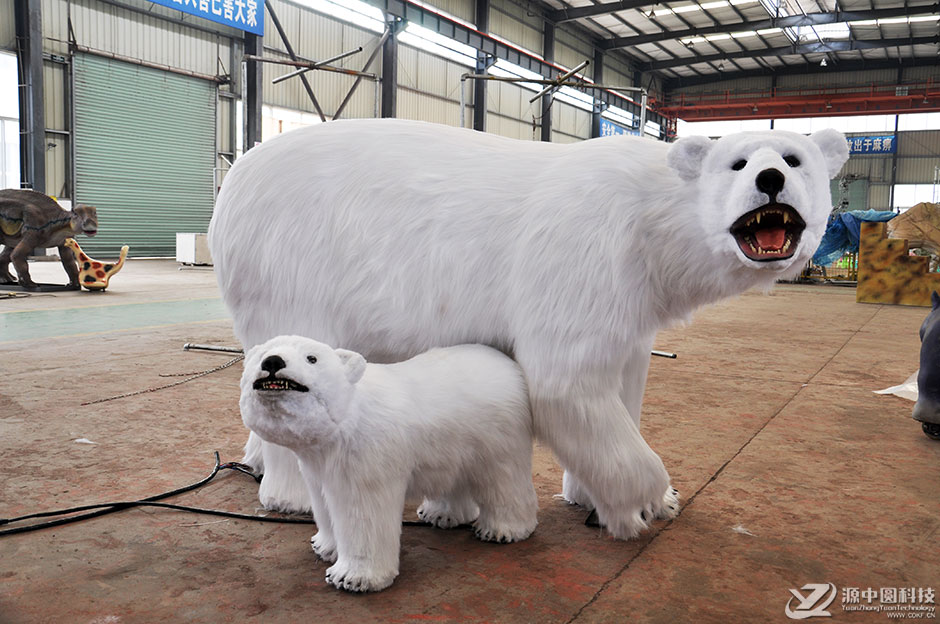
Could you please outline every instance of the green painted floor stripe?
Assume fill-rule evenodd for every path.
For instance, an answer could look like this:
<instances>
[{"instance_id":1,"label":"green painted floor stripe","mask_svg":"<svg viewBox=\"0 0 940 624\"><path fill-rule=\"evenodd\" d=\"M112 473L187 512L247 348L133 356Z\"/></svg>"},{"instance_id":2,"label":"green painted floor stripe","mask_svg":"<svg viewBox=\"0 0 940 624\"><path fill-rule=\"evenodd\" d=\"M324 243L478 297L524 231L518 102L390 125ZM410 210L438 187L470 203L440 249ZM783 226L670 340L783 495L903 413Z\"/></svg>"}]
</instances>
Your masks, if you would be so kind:
<instances>
[{"instance_id":1,"label":"green painted floor stripe","mask_svg":"<svg viewBox=\"0 0 940 624\"><path fill-rule=\"evenodd\" d=\"M58 310L12 312L0 314L0 342L38 339L132 329L171 324L229 319L229 314L220 298L156 302Z\"/></svg>"}]
</instances>

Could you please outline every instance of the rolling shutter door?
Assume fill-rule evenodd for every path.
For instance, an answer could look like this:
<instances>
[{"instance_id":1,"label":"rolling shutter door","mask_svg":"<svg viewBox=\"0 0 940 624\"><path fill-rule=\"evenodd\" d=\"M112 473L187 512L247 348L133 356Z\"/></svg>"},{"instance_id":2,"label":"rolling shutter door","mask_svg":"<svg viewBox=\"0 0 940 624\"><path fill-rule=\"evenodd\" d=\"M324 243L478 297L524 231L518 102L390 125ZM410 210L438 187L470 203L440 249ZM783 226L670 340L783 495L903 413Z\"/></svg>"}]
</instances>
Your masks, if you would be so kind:
<instances>
[{"instance_id":1,"label":"rolling shutter door","mask_svg":"<svg viewBox=\"0 0 940 624\"><path fill-rule=\"evenodd\" d=\"M99 234L93 238L78 236L79 244L93 256L116 257L122 244L129 244L131 256L174 256L176 232L206 232L213 208L213 170L215 155L216 85L208 81L88 54L77 54L74 58L75 174L75 202L93 205L99 210Z\"/></svg>"}]
</instances>

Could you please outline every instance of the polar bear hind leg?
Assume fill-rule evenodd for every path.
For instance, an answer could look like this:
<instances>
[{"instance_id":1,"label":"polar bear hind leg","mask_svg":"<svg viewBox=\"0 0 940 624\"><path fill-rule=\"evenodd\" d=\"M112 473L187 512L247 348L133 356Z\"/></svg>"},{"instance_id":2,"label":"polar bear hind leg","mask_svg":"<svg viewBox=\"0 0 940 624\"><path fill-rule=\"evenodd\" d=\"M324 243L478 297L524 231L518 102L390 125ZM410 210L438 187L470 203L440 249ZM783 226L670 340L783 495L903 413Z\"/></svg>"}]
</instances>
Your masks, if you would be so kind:
<instances>
[{"instance_id":1,"label":"polar bear hind leg","mask_svg":"<svg viewBox=\"0 0 940 624\"><path fill-rule=\"evenodd\" d=\"M470 495L464 491L441 498L429 499L425 498L417 510L418 517L423 521L441 529L449 529L473 522L479 515L479 507Z\"/></svg>"}]
</instances>

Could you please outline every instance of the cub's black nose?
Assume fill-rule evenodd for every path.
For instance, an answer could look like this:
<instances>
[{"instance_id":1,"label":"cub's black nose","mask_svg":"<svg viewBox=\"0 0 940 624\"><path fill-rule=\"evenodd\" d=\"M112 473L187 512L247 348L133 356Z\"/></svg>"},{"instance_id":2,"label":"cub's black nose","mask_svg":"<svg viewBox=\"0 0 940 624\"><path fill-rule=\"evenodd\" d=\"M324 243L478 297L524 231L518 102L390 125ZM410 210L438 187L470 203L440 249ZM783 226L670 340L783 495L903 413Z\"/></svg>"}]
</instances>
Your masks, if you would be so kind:
<instances>
[{"instance_id":1,"label":"cub's black nose","mask_svg":"<svg viewBox=\"0 0 940 624\"><path fill-rule=\"evenodd\" d=\"M261 369L272 375L276 372L286 367L286 364L280 356L275 355L269 356L264 359L261 364Z\"/></svg>"},{"instance_id":2,"label":"cub's black nose","mask_svg":"<svg viewBox=\"0 0 940 624\"><path fill-rule=\"evenodd\" d=\"M759 191L767 194L772 201L778 193L782 190L785 183L785 177L779 170L771 168L761 171L756 178L756 185Z\"/></svg>"}]
</instances>

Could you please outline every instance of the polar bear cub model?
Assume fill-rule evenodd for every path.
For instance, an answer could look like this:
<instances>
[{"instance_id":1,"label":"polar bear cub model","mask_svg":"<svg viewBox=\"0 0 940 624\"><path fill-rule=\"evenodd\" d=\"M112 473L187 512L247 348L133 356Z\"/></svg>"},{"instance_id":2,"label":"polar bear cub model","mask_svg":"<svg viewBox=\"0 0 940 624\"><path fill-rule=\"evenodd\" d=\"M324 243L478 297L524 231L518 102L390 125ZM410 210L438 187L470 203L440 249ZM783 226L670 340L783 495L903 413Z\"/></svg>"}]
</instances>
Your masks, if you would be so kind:
<instances>
[{"instance_id":1,"label":"polar bear cub model","mask_svg":"<svg viewBox=\"0 0 940 624\"><path fill-rule=\"evenodd\" d=\"M244 424L264 440L290 449L296 454L310 496L318 531L312 540L313 549L322 559L336 563L327 570L326 581L349 591L376 591L388 587L398 574L402 508L406 499L425 497L418 512L421 519L446 529L473 520L478 538L488 541L510 542L527 538L536 526L537 499L531 479L532 423L523 373L511 359L490 347L470 345L436 349L394 365L367 364L362 355L297 336L278 336L249 350L245 361L240 404Z\"/></svg>"}]
</instances>

